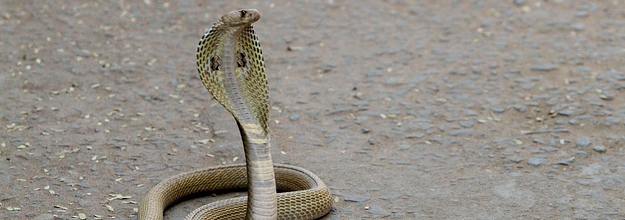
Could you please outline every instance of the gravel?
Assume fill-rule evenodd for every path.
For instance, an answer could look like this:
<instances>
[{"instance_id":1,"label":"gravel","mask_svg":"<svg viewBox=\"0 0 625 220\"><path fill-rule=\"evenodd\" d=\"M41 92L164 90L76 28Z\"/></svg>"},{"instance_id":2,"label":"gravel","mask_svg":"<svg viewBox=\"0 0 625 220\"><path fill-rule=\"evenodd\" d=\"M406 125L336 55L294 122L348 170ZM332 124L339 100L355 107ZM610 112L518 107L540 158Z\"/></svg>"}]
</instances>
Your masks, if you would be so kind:
<instances>
[{"instance_id":1,"label":"gravel","mask_svg":"<svg viewBox=\"0 0 625 220\"><path fill-rule=\"evenodd\" d=\"M531 67L530 70L538 72L550 72L558 69L558 65L553 64L549 63L544 63L546 64L542 64L536 65Z\"/></svg>"},{"instance_id":2,"label":"gravel","mask_svg":"<svg viewBox=\"0 0 625 220\"><path fill-rule=\"evenodd\" d=\"M377 217L385 217L390 215L390 213L385 209L379 205L377 204L373 204L366 210L370 213L376 216Z\"/></svg>"},{"instance_id":3,"label":"gravel","mask_svg":"<svg viewBox=\"0 0 625 220\"><path fill-rule=\"evenodd\" d=\"M596 145L598 146L594 146L593 149L596 152L601 153L605 153L607 150L605 146L601 145Z\"/></svg>"},{"instance_id":4,"label":"gravel","mask_svg":"<svg viewBox=\"0 0 625 220\"><path fill-rule=\"evenodd\" d=\"M314 172L329 186L337 201L327 219L625 219L625 173L625 125L625 62L621 45L625 45L624 19L619 1L470 1L350 1L216 1L38 1L0 0L0 70L0 219L32 219L38 217L64 219L136 219L138 202L158 181L181 172L245 161L240 136L234 119L203 88L194 65L196 46L204 31L227 10L247 7L259 9L263 16L255 27L264 52L270 90L271 112L269 124L274 162L300 166ZM167 219L182 219L192 208L231 196L220 195L204 197L175 205L166 212ZM126 199L112 199L115 195L132 196Z\"/></svg>"},{"instance_id":5,"label":"gravel","mask_svg":"<svg viewBox=\"0 0 625 220\"><path fill-rule=\"evenodd\" d=\"M572 164L575 160L575 157L570 157L559 161L558 164L561 165L568 166Z\"/></svg>"},{"instance_id":6,"label":"gravel","mask_svg":"<svg viewBox=\"0 0 625 220\"><path fill-rule=\"evenodd\" d=\"M342 193L340 194L346 202L365 202L369 200L370 198L370 196L368 195L352 193Z\"/></svg>"},{"instance_id":7,"label":"gravel","mask_svg":"<svg viewBox=\"0 0 625 220\"><path fill-rule=\"evenodd\" d=\"M581 148L585 148L590 146L592 142L591 143L590 138L586 137L580 137L576 142L576 146Z\"/></svg>"},{"instance_id":8,"label":"gravel","mask_svg":"<svg viewBox=\"0 0 625 220\"><path fill-rule=\"evenodd\" d=\"M518 6L521 6L525 4L526 2L526 0L513 0L513 3Z\"/></svg>"},{"instance_id":9,"label":"gravel","mask_svg":"<svg viewBox=\"0 0 625 220\"><path fill-rule=\"evenodd\" d=\"M302 117L298 114L293 114L289 116L289 120L292 121L297 121Z\"/></svg>"},{"instance_id":10,"label":"gravel","mask_svg":"<svg viewBox=\"0 0 625 220\"><path fill-rule=\"evenodd\" d=\"M532 166L537 167L542 165L546 163L547 161L547 159L542 157L531 157L533 158L529 158L527 163Z\"/></svg>"}]
</instances>

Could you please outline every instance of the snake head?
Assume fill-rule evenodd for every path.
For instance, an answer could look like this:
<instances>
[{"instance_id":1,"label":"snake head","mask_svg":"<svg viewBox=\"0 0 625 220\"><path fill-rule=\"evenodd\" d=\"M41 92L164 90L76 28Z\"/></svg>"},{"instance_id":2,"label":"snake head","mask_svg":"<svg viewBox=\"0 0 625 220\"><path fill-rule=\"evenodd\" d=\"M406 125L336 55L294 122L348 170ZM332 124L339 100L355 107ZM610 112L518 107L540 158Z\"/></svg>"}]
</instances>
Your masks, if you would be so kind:
<instances>
[{"instance_id":1,"label":"snake head","mask_svg":"<svg viewBox=\"0 0 625 220\"><path fill-rule=\"evenodd\" d=\"M238 10L232 11L224 15L220 18L220 21L225 25L231 27L237 26L250 25L260 19L260 14L258 10L254 9L240 9L242 10Z\"/></svg>"}]
</instances>

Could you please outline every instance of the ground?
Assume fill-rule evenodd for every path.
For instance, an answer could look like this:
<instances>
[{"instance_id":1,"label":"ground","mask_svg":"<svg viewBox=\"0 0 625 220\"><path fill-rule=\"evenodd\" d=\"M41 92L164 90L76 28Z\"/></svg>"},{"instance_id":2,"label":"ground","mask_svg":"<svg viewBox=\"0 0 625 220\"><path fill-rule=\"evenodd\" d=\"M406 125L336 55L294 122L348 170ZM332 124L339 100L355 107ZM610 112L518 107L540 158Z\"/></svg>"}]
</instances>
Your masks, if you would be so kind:
<instances>
[{"instance_id":1,"label":"ground","mask_svg":"<svg viewBox=\"0 0 625 220\"><path fill-rule=\"evenodd\" d=\"M244 160L239 135L233 120L202 86L195 68L195 49L200 37L220 15L237 8L257 8L264 15L255 27L264 49L270 85L272 142L274 161L304 167L318 174L330 186L336 202L328 219L625 219L625 85L625 4L620 1L566 1L562 0L468 1L333 0L315 1L38 1L0 0L0 219L136 219L138 200L158 181L181 172L223 164L238 163ZM175 206L167 212L168 219L179 219L207 199L200 199Z\"/></svg>"}]
</instances>

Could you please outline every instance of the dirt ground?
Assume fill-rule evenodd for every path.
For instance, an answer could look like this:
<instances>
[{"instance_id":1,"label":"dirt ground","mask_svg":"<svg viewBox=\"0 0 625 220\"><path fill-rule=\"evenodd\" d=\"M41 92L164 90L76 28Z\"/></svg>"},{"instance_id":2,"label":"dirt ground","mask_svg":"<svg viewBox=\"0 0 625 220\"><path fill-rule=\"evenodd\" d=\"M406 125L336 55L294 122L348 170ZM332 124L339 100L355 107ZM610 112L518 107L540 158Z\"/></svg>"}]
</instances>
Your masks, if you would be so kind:
<instances>
[{"instance_id":1,"label":"dirt ground","mask_svg":"<svg viewBox=\"0 0 625 220\"><path fill-rule=\"evenodd\" d=\"M275 162L302 166L318 174L330 186L337 202L327 219L625 219L625 46L625 4L621 1L510 0L432 1L369 0L277 1L38 1L2 0L0 10L0 219L136 219L138 202L148 189L164 178L193 169L244 161L240 138L232 119L202 86L195 68L195 47L203 33L222 13L239 8L258 8L264 16L255 27L263 46L270 81L272 145ZM179 204L167 212L168 219L179 219L204 202L221 198L209 197Z\"/></svg>"}]
</instances>

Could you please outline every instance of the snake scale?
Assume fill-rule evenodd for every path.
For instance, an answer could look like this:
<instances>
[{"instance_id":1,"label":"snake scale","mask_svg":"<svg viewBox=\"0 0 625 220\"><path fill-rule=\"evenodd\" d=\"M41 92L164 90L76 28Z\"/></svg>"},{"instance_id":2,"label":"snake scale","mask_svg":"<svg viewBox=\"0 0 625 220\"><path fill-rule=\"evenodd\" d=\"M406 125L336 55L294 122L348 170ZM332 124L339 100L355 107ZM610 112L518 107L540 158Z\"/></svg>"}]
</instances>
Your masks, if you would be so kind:
<instances>
[{"instance_id":1,"label":"snake scale","mask_svg":"<svg viewBox=\"0 0 625 220\"><path fill-rule=\"evenodd\" d=\"M164 180L151 189L140 202L139 213L139 220L163 220L163 213L166 208L183 199L195 195L219 191L248 190L247 196L214 202L196 209L187 216L187 220L212 219L315 219L326 215L331 209L333 200L328 188L316 175L309 171L295 166L272 163L268 128L267 124L269 109L268 87L261 47L255 34L252 24L260 19L260 13L254 9L245 9L230 12L221 17L202 38L197 49L197 66L202 83L212 95L234 118L240 131L247 163L214 167L179 174Z\"/></svg>"}]
</instances>

